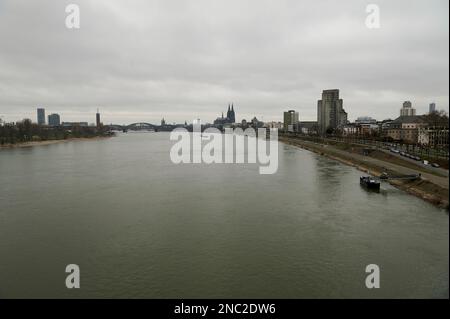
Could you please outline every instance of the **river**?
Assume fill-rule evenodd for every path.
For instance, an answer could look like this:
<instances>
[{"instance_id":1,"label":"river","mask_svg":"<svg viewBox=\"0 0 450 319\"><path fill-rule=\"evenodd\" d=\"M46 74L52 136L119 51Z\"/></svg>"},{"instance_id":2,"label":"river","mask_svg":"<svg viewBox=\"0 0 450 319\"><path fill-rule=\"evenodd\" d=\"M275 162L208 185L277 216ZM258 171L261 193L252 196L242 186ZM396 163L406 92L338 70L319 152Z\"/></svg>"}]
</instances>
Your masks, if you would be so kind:
<instances>
[{"instance_id":1,"label":"river","mask_svg":"<svg viewBox=\"0 0 450 319\"><path fill-rule=\"evenodd\" d=\"M275 175L260 175L256 164L172 164L169 155L171 145L168 133L127 133L108 139L71 142L34 147L0 150L0 298L260 298L449 298L449 216L447 212L384 183L380 193L367 192L359 184L360 172L353 168L302 149L283 144L279 144L279 168ZM81 275L81 289L67 289L65 267L69 264L79 264ZM376 263L380 269L380 289L366 289L365 266Z\"/></svg>"}]
</instances>

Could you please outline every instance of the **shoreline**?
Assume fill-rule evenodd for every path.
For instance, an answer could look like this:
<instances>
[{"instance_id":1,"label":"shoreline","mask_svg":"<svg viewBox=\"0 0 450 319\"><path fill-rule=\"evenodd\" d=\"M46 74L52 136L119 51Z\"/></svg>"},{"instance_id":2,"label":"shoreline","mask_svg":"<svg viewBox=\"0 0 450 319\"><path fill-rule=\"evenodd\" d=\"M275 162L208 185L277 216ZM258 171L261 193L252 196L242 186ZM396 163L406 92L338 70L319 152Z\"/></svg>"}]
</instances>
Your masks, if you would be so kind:
<instances>
[{"instance_id":1,"label":"shoreline","mask_svg":"<svg viewBox=\"0 0 450 319\"><path fill-rule=\"evenodd\" d=\"M8 144L0 145L0 150L6 149L25 148L39 146L43 146L62 143L65 143L73 141L88 141L105 139L111 137L109 136L96 136L94 137L87 137L71 138L55 140L34 141L24 142L13 144Z\"/></svg>"},{"instance_id":2,"label":"shoreline","mask_svg":"<svg viewBox=\"0 0 450 319\"><path fill-rule=\"evenodd\" d=\"M331 145L316 144L295 138L280 136L279 141L288 145L298 147L340 162L346 165L354 167L360 171L379 177L385 170L391 174L399 175L403 174L394 169L386 169L386 167L365 161L351 153L338 150ZM412 181L391 180L387 181L393 186L443 209L449 209L449 190L425 178L421 178L420 180ZM386 166L389 166L389 162L385 162Z\"/></svg>"}]
</instances>

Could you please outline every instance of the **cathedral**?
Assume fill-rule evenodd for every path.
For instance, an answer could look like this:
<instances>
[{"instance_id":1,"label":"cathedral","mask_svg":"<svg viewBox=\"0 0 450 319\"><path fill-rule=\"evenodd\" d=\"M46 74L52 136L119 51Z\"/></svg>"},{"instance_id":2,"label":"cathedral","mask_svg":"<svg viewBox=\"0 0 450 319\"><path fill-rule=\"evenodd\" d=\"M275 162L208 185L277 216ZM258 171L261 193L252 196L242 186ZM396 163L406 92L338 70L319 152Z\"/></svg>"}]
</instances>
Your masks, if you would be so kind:
<instances>
[{"instance_id":1,"label":"cathedral","mask_svg":"<svg viewBox=\"0 0 450 319\"><path fill-rule=\"evenodd\" d=\"M222 117L218 118L214 121L214 124L217 125L232 124L236 122L235 115L234 106L232 102L230 109L230 103L228 106L227 114L225 118L222 112Z\"/></svg>"}]
</instances>

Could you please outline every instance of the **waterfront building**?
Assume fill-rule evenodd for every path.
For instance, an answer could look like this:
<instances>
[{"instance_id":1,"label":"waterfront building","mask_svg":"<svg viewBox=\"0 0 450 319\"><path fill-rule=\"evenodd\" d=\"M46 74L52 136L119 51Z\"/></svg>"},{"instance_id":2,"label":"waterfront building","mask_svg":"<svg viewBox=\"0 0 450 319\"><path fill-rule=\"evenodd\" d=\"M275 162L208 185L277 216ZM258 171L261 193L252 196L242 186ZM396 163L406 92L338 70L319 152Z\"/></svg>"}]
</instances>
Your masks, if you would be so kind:
<instances>
[{"instance_id":1,"label":"waterfront building","mask_svg":"<svg viewBox=\"0 0 450 319\"><path fill-rule=\"evenodd\" d=\"M53 113L48 116L48 125L51 126L59 126L60 124L60 118L59 114Z\"/></svg>"},{"instance_id":2,"label":"waterfront building","mask_svg":"<svg viewBox=\"0 0 450 319\"><path fill-rule=\"evenodd\" d=\"M347 118L348 116L343 107L343 99L340 99L338 89L333 89L331 90L324 90L322 93L322 99L318 101L317 108L317 118L319 133L323 135L329 130L335 130L341 128L347 124Z\"/></svg>"},{"instance_id":3,"label":"waterfront building","mask_svg":"<svg viewBox=\"0 0 450 319\"><path fill-rule=\"evenodd\" d=\"M367 116L362 116L364 117L358 117L356 121L354 122L357 124L376 124L377 122L377 120Z\"/></svg>"},{"instance_id":4,"label":"waterfront building","mask_svg":"<svg viewBox=\"0 0 450 319\"><path fill-rule=\"evenodd\" d=\"M418 128L418 144L429 147L436 148L449 148L449 127L434 127L432 128L428 127L426 128Z\"/></svg>"},{"instance_id":5,"label":"waterfront building","mask_svg":"<svg viewBox=\"0 0 450 319\"><path fill-rule=\"evenodd\" d=\"M100 114L98 109L97 108L96 119L96 127L99 128L101 124Z\"/></svg>"},{"instance_id":6,"label":"waterfront building","mask_svg":"<svg viewBox=\"0 0 450 319\"><path fill-rule=\"evenodd\" d=\"M287 132L298 132L299 130L299 113L293 110L288 110L290 111L284 112L283 122L284 130Z\"/></svg>"},{"instance_id":7,"label":"waterfront building","mask_svg":"<svg viewBox=\"0 0 450 319\"><path fill-rule=\"evenodd\" d=\"M37 121L38 125L45 125L45 109L43 108L37 108Z\"/></svg>"},{"instance_id":8,"label":"waterfront building","mask_svg":"<svg viewBox=\"0 0 450 319\"><path fill-rule=\"evenodd\" d=\"M279 129L283 129L284 125L285 124L281 122L271 121L272 122L268 122L263 125L267 128L275 128L281 130Z\"/></svg>"},{"instance_id":9,"label":"waterfront building","mask_svg":"<svg viewBox=\"0 0 450 319\"><path fill-rule=\"evenodd\" d=\"M430 114L436 112L436 103L432 102L434 103L430 103L429 106L429 112Z\"/></svg>"},{"instance_id":10,"label":"waterfront building","mask_svg":"<svg viewBox=\"0 0 450 319\"><path fill-rule=\"evenodd\" d=\"M222 113L221 117L217 118L214 122L214 125L217 126L221 127L227 124L234 124L235 122L235 115L234 106L232 103L230 108L230 104L228 104L227 116L225 118L223 112Z\"/></svg>"},{"instance_id":11,"label":"waterfront building","mask_svg":"<svg viewBox=\"0 0 450 319\"><path fill-rule=\"evenodd\" d=\"M413 107L412 109L412 103L409 101L405 101L401 110L400 111L400 116L416 116L416 111Z\"/></svg>"},{"instance_id":12,"label":"waterfront building","mask_svg":"<svg viewBox=\"0 0 450 319\"><path fill-rule=\"evenodd\" d=\"M384 132L386 136L391 138L396 141L403 141L407 143L416 144L418 143L418 133L420 128L426 128L427 124L422 116L400 116L400 117L391 122L388 129Z\"/></svg>"},{"instance_id":13,"label":"waterfront building","mask_svg":"<svg viewBox=\"0 0 450 319\"><path fill-rule=\"evenodd\" d=\"M319 134L318 133L318 125L317 121L300 121L299 124L299 129L302 134L313 135Z\"/></svg>"},{"instance_id":14,"label":"waterfront building","mask_svg":"<svg viewBox=\"0 0 450 319\"><path fill-rule=\"evenodd\" d=\"M229 123L235 123L235 115L234 106L232 102L231 107L231 108L230 110L230 105L228 105L227 118L229 119Z\"/></svg>"},{"instance_id":15,"label":"waterfront building","mask_svg":"<svg viewBox=\"0 0 450 319\"><path fill-rule=\"evenodd\" d=\"M87 122L62 122L61 126L62 125L65 128L82 127L87 127L89 126Z\"/></svg>"},{"instance_id":16,"label":"waterfront building","mask_svg":"<svg viewBox=\"0 0 450 319\"><path fill-rule=\"evenodd\" d=\"M264 127L264 122L260 121L255 117L251 120L251 124L254 129L255 129L259 128Z\"/></svg>"}]
</instances>

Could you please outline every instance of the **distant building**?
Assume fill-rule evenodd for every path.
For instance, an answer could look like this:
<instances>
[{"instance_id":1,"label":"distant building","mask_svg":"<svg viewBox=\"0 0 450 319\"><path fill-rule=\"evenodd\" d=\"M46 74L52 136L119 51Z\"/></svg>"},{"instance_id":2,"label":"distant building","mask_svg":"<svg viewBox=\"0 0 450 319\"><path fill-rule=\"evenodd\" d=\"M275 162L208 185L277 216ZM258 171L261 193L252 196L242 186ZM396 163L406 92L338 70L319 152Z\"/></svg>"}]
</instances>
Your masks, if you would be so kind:
<instances>
[{"instance_id":1,"label":"distant building","mask_svg":"<svg viewBox=\"0 0 450 319\"><path fill-rule=\"evenodd\" d=\"M400 116L416 116L416 111L413 107L412 109L412 103L409 101L405 101L401 110L400 111Z\"/></svg>"},{"instance_id":2,"label":"distant building","mask_svg":"<svg viewBox=\"0 0 450 319\"><path fill-rule=\"evenodd\" d=\"M235 123L235 115L234 106L232 102L231 109L230 111L230 105L228 105L227 118L229 119L229 123Z\"/></svg>"},{"instance_id":3,"label":"distant building","mask_svg":"<svg viewBox=\"0 0 450 319\"><path fill-rule=\"evenodd\" d=\"M363 116L365 117L358 117L356 121L354 122L357 124L376 124L377 122L377 120L367 116Z\"/></svg>"},{"instance_id":4,"label":"distant building","mask_svg":"<svg viewBox=\"0 0 450 319\"><path fill-rule=\"evenodd\" d=\"M101 126L101 120L99 111L97 108L96 119L96 126L97 128Z\"/></svg>"},{"instance_id":5,"label":"distant building","mask_svg":"<svg viewBox=\"0 0 450 319\"><path fill-rule=\"evenodd\" d=\"M384 132L386 136L390 137L396 141L402 141L407 143L416 144L418 143L418 135L419 129L427 127L427 125L422 116L400 116L400 117L391 122L388 129Z\"/></svg>"},{"instance_id":6,"label":"distant building","mask_svg":"<svg viewBox=\"0 0 450 319\"><path fill-rule=\"evenodd\" d=\"M287 132L298 132L299 130L299 113L293 110L288 110L290 111L284 112L283 121L284 130Z\"/></svg>"},{"instance_id":7,"label":"distant building","mask_svg":"<svg viewBox=\"0 0 450 319\"><path fill-rule=\"evenodd\" d=\"M310 134L308 135L314 134L312 135L318 134L318 125L317 121L300 121L299 124L299 129L301 133L306 134Z\"/></svg>"},{"instance_id":8,"label":"distant building","mask_svg":"<svg viewBox=\"0 0 450 319\"><path fill-rule=\"evenodd\" d=\"M322 99L318 101L317 111L318 125L319 133L323 135L329 129L335 130L336 129L341 128L347 124L347 114L343 107L343 100L339 98L339 89L334 89L332 90L324 90L322 93Z\"/></svg>"},{"instance_id":9,"label":"distant building","mask_svg":"<svg viewBox=\"0 0 450 319\"><path fill-rule=\"evenodd\" d=\"M43 108L38 108L37 111L37 123L40 125L45 125L45 109Z\"/></svg>"},{"instance_id":10,"label":"distant building","mask_svg":"<svg viewBox=\"0 0 450 319\"><path fill-rule=\"evenodd\" d=\"M418 128L418 144L425 146L434 148L438 147L442 148L443 147L448 148L449 144L449 128L443 128L445 127L438 128L436 127L430 128Z\"/></svg>"},{"instance_id":11,"label":"distant building","mask_svg":"<svg viewBox=\"0 0 450 319\"><path fill-rule=\"evenodd\" d=\"M62 126L66 128L79 127L87 127L89 126L87 122L62 122Z\"/></svg>"},{"instance_id":12,"label":"distant building","mask_svg":"<svg viewBox=\"0 0 450 319\"><path fill-rule=\"evenodd\" d=\"M162 118L161 122L161 126L165 126L166 122L164 118ZM185 124L186 125L187 125L186 121Z\"/></svg>"},{"instance_id":13,"label":"distant building","mask_svg":"<svg viewBox=\"0 0 450 319\"><path fill-rule=\"evenodd\" d=\"M55 114L50 114L48 117L48 125L51 126L59 126L60 124L60 118L59 114L57 114L53 113Z\"/></svg>"},{"instance_id":14,"label":"distant building","mask_svg":"<svg viewBox=\"0 0 450 319\"><path fill-rule=\"evenodd\" d=\"M254 117L251 122L251 124L254 129L263 127L264 126L264 122L260 121L255 117Z\"/></svg>"},{"instance_id":15,"label":"distant building","mask_svg":"<svg viewBox=\"0 0 450 319\"><path fill-rule=\"evenodd\" d=\"M281 122L277 122L273 121L272 122L268 122L263 125L267 128L275 128L281 130L279 129L283 129L284 125L285 124Z\"/></svg>"},{"instance_id":16,"label":"distant building","mask_svg":"<svg viewBox=\"0 0 450 319\"><path fill-rule=\"evenodd\" d=\"M225 118L222 111L222 116L218 118L214 121L214 125L217 126L223 126L227 124L234 124L235 122L235 115L234 106L232 103L230 109L230 103L228 106L227 115Z\"/></svg>"},{"instance_id":17,"label":"distant building","mask_svg":"<svg viewBox=\"0 0 450 319\"><path fill-rule=\"evenodd\" d=\"M434 103L430 103L429 106L429 112L430 114L436 112L436 104Z\"/></svg>"}]
</instances>

